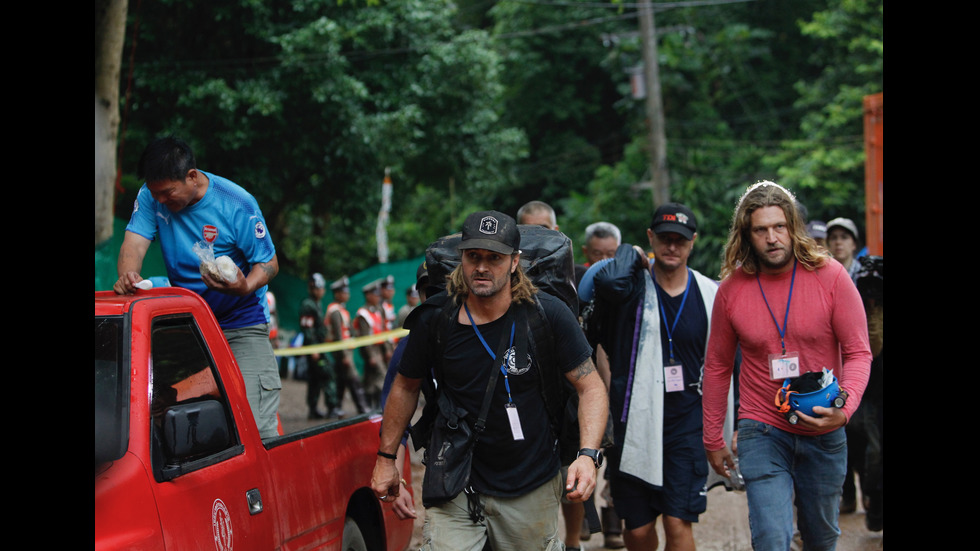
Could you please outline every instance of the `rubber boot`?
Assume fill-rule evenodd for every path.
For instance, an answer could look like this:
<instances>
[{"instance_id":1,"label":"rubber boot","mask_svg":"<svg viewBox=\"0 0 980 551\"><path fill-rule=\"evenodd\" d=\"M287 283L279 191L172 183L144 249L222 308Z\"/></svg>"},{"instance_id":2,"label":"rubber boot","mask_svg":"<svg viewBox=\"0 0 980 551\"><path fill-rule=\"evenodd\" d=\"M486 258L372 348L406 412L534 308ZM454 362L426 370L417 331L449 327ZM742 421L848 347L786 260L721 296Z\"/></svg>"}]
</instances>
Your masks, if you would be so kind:
<instances>
[{"instance_id":1,"label":"rubber boot","mask_svg":"<svg viewBox=\"0 0 980 551\"><path fill-rule=\"evenodd\" d=\"M622 534L622 522L619 518L614 508L608 507L602 507L601 512L601 521L604 537L604 547L611 549L619 549L625 546Z\"/></svg>"},{"instance_id":2,"label":"rubber boot","mask_svg":"<svg viewBox=\"0 0 980 551\"><path fill-rule=\"evenodd\" d=\"M336 396L338 403L342 405L346 391L348 386L346 377L344 375L335 364L336 383L335 388L336 392Z\"/></svg>"},{"instance_id":3,"label":"rubber boot","mask_svg":"<svg viewBox=\"0 0 980 551\"><path fill-rule=\"evenodd\" d=\"M360 382L355 380L356 381L351 381L350 386L351 391L357 410L359 414L369 411L368 401L363 387Z\"/></svg>"},{"instance_id":4,"label":"rubber boot","mask_svg":"<svg viewBox=\"0 0 980 551\"><path fill-rule=\"evenodd\" d=\"M868 530L874 532L879 532L883 530L883 501L882 503L883 492L877 491L868 496L867 500L865 524Z\"/></svg>"},{"instance_id":5,"label":"rubber boot","mask_svg":"<svg viewBox=\"0 0 980 551\"><path fill-rule=\"evenodd\" d=\"M369 411L365 394L359 379L356 376L346 373L337 366L337 374L336 389L339 402L342 406L345 392L349 391L358 413L361 414ZM341 365L336 362L335 366Z\"/></svg>"},{"instance_id":6,"label":"rubber boot","mask_svg":"<svg viewBox=\"0 0 980 551\"><path fill-rule=\"evenodd\" d=\"M580 534L579 539L582 541L586 541L590 540L591 536L591 532L588 523L588 519L583 518L583 521L580 530Z\"/></svg>"}]
</instances>

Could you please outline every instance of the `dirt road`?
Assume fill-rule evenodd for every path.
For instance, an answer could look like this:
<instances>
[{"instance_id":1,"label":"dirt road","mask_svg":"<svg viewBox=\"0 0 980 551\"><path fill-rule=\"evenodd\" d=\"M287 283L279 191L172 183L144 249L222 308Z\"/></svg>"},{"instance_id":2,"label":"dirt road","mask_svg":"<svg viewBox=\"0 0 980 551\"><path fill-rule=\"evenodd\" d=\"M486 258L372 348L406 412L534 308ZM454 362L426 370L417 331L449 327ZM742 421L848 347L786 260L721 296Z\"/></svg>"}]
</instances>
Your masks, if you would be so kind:
<instances>
[{"instance_id":1,"label":"dirt road","mask_svg":"<svg viewBox=\"0 0 980 551\"><path fill-rule=\"evenodd\" d=\"M751 551L751 542L748 523L745 493L727 492L722 487L716 487L709 491L707 511L694 526L694 537L699 551ZM842 534L838 546L838 551L874 551L883 549L883 532L869 532L864 526L864 511L859 507L856 513L841 515L840 522ZM280 418L287 433L319 423L307 420L307 409L305 404L306 382L288 378L283 381ZM424 470L419 454L412 454L414 496L419 517L415 522L415 532L409 549L417 549L420 541L421 526L424 521L424 509L421 504L421 492L420 487ZM583 544L585 549L592 551L606 551L601 534L596 534ZM346 401L343 409L349 412L355 411L352 403ZM661 542L658 550L664 549L662 527L658 524ZM606 503L598 496L597 508Z\"/></svg>"}]
</instances>

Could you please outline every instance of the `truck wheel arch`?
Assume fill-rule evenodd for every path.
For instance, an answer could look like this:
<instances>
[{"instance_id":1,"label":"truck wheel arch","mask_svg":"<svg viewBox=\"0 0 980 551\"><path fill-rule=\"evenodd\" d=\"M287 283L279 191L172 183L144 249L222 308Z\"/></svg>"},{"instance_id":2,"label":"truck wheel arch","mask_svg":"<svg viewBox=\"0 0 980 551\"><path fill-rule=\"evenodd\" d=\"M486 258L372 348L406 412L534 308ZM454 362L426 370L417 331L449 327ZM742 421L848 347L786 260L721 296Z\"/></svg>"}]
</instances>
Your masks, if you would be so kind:
<instances>
[{"instance_id":1,"label":"truck wheel arch","mask_svg":"<svg viewBox=\"0 0 980 551\"><path fill-rule=\"evenodd\" d=\"M345 521L344 540L344 551L348 551L347 543L348 527L352 522L359 532L365 546L364 551L384 551L386 546L383 514L380 501L376 498L369 488L361 488L354 493L348 504ZM351 549L359 549L355 547Z\"/></svg>"},{"instance_id":2,"label":"truck wheel arch","mask_svg":"<svg viewBox=\"0 0 980 551\"><path fill-rule=\"evenodd\" d=\"M368 551L368 547L356 521L348 516L345 520L343 535L342 551Z\"/></svg>"}]
</instances>

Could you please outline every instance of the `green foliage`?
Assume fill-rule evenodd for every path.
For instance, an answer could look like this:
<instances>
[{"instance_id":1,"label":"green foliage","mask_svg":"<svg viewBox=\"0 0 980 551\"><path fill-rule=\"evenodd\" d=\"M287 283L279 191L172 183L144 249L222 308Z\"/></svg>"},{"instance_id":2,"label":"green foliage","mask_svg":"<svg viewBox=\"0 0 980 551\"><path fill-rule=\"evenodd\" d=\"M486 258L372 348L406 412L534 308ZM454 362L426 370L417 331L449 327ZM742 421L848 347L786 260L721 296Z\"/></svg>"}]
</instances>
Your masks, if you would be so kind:
<instances>
[{"instance_id":1,"label":"green foliage","mask_svg":"<svg viewBox=\"0 0 980 551\"><path fill-rule=\"evenodd\" d=\"M131 135L123 167L132 171L142 147L155 135L174 133L185 137L197 151L199 167L228 177L250 190L262 205L284 269L300 274L315 270L330 274L358 271L375 262L375 230L384 168L390 166L395 183L391 228L417 223L417 212L407 211L417 188L445 190L453 180L463 196L514 187L513 164L526 153L526 138L522 131L501 122L500 61L485 31L456 32L452 25L453 3L446 1L394 0L383 2L340 2L328 0L253 1L205 3L173 0L142 4L139 39L134 70L136 85L129 107ZM431 217L413 232L390 234L390 249L406 256L418 256L428 241L446 232Z\"/></svg>"},{"instance_id":2,"label":"green foliage","mask_svg":"<svg viewBox=\"0 0 980 551\"><path fill-rule=\"evenodd\" d=\"M785 143L782 151L765 159L769 166L777 167L780 181L798 190L809 210L810 218L828 220L838 216L847 216L860 223L864 218L864 184L863 97L883 91L883 2L879 0L834 0L828 3L827 9L813 13L811 18L800 23L803 33L816 39L816 45L808 61L819 70L814 78L798 80L795 87L799 95L796 105L804 113L799 124L800 134L795 140Z\"/></svg>"},{"instance_id":3,"label":"green foliage","mask_svg":"<svg viewBox=\"0 0 980 551\"><path fill-rule=\"evenodd\" d=\"M629 138L623 116L615 107L621 95L616 86L617 67L608 67L603 63L609 53L601 38L601 33L620 31L622 22L609 10L591 5L570 3L555 6L530 2L497 2L489 12L493 22L494 42L503 60L502 81L505 87L506 108L504 115L508 125L523 129L528 137L529 154L526 160L515 166L520 183L499 199L498 209L513 213L528 200L541 200L554 204L573 193L585 190L594 172L602 163L619 158L623 146Z\"/></svg>"},{"instance_id":4,"label":"green foliage","mask_svg":"<svg viewBox=\"0 0 980 551\"><path fill-rule=\"evenodd\" d=\"M176 132L194 145L201 168L233 179L254 193L263 208L284 269L302 277L313 269L331 277L362 270L375 262L375 230L385 167L390 167L395 190L388 234L391 259L417 257L434 238L457 231L460 219L474 209L493 208L512 213L527 200L542 199L557 209L561 228L579 247L586 224L602 219L618 224L628 242L644 245L653 204L650 190L644 102L631 97L628 73L642 60L635 8L628 4L394 0L235 0L218 3L158 0L129 13L140 22L122 163L125 192L118 200L117 213L127 217L139 183L133 174L141 148L155 136ZM815 218L845 215L862 220L863 192L862 96L882 91L883 9L881 0L761 0L683 7L658 5L656 21L672 200L686 202L698 215L700 230L692 266L715 275L735 200L746 186L761 179L773 179L795 190Z\"/></svg>"},{"instance_id":5,"label":"green foliage","mask_svg":"<svg viewBox=\"0 0 980 551\"><path fill-rule=\"evenodd\" d=\"M807 39L797 31L796 18L812 12L813 2L777 3L712 6L669 10L657 13L658 47L672 200L687 204L698 216L699 236L690 265L711 276L717 273L734 203L744 186L762 178L776 177L761 162L779 140L794 135L794 81L786 79L780 64L799 65L808 56ZM619 225L627 242L647 246L646 232L654 206L650 189L636 184L650 180L645 121L646 114L643 101L625 97L617 105L629 118L628 128L634 137L620 161L598 169L586 193L574 195L563 203L566 212L561 226L580 240L586 224L602 218ZM603 60L613 74L642 62L640 37L623 35ZM621 85L624 96L630 90Z\"/></svg>"}]
</instances>

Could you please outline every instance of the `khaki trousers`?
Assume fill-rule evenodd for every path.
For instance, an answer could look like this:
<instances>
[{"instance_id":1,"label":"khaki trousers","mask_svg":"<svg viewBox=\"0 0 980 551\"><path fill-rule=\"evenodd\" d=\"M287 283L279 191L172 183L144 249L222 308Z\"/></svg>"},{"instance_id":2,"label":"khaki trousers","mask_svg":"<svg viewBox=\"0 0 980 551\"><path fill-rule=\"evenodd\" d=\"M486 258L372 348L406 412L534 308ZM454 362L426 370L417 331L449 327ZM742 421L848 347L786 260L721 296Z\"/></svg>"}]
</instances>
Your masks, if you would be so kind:
<instances>
[{"instance_id":1,"label":"khaki trousers","mask_svg":"<svg viewBox=\"0 0 980 551\"><path fill-rule=\"evenodd\" d=\"M423 541L420 551L481 551L488 540L493 551L564 551L564 545L559 536L558 526L559 504L563 492L561 474L557 473L553 479L523 496L508 498L479 495L483 510L484 521L475 524L469 517L467 496L464 492L448 503L425 509L426 518L422 533Z\"/></svg>"}]
</instances>

